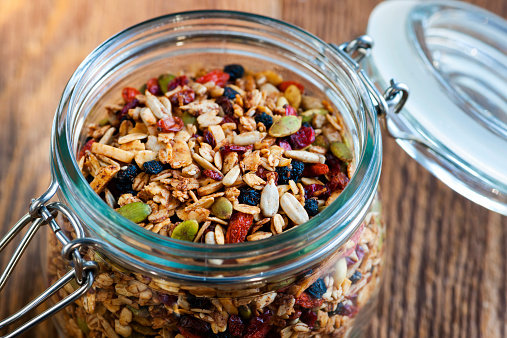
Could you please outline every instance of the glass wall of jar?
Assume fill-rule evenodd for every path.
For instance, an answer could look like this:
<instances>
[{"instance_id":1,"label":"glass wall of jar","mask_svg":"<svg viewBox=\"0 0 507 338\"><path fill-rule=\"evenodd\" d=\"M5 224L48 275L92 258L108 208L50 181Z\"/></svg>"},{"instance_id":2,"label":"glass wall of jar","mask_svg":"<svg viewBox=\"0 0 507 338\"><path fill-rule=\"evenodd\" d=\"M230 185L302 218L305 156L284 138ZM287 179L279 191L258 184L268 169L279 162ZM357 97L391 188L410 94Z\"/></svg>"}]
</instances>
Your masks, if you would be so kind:
<instances>
[{"instance_id":1,"label":"glass wall of jar","mask_svg":"<svg viewBox=\"0 0 507 338\"><path fill-rule=\"evenodd\" d=\"M381 162L381 139L376 113L367 90L348 61L340 56L334 49L314 36L286 23L253 15L228 12L193 12L157 18L121 32L96 49L80 66L65 89L54 123L52 149L52 174L60 184L59 199L73 209L84 224L87 235L104 244L82 251L87 258L97 260L101 267L93 288L87 295L59 315L60 326L68 336L117 337L155 336L172 337L179 334L185 337L244 336L337 336L358 331L367 324L367 318L354 319L372 308L370 302L378 286L382 263L382 230L379 207L376 199ZM273 70L304 85L308 92L326 99L339 111L346 127L344 133L355 155L350 168L353 174L348 185L332 204L307 222L288 231L260 241L223 245L211 245L178 241L146 230L120 216L93 191L79 170L76 155L83 143L85 124L104 118L105 106L117 100L123 87L140 85L148 78L169 71L220 68L229 63L239 63L254 71ZM50 236L49 269L50 281L56 278L68 269L59 258L60 250L54 238ZM69 284L58 296L71 291L77 286Z\"/></svg>"}]
</instances>

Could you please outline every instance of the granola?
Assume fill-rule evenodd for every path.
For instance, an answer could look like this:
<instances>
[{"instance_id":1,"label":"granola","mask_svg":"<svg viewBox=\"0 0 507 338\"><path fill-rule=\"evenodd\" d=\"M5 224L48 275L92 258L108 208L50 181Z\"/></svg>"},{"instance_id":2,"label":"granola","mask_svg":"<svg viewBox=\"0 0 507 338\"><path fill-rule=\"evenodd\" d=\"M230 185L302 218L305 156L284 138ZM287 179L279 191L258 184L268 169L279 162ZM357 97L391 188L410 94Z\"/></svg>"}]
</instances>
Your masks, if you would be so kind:
<instances>
[{"instance_id":1,"label":"granola","mask_svg":"<svg viewBox=\"0 0 507 338\"><path fill-rule=\"evenodd\" d=\"M327 101L308 95L302 85L294 81L285 81L274 71L248 72L239 65L227 65L224 69L177 76L166 74L150 79L140 91L131 87L123 88L123 104L107 107L107 114L113 117L99 126L93 123L88 126L88 139L78 154L80 169L92 187L113 208L145 229L174 239L217 245L263 240L300 226L332 203L346 187L355 167L340 115ZM350 331L356 315L376 291L381 271L381 241L383 232L377 212L370 212L357 231L343 248L339 248L325 263L302 272L283 283L267 283L256 289L228 291L178 283L144 276L118 265L96 252L88 251L83 255L100 262L100 271L92 290L68 309L62 324L70 336L83 337L341 337ZM59 256L59 244L52 237L50 273L56 279L65 273L65 267ZM57 296L62 297L76 289L70 283ZM211 264L220 265L223 261L216 259Z\"/></svg>"}]
</instances>

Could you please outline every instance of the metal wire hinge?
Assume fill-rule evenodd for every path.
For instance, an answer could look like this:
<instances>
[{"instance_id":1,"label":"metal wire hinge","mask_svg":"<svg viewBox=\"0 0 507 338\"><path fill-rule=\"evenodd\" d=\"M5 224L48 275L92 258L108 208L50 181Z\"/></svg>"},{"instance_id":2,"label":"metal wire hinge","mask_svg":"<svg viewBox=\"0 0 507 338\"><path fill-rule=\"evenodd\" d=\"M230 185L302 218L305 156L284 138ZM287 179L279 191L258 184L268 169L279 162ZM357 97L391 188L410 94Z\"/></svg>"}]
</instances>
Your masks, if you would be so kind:
<instances>
[{"instance_id":1,"label":"metal wire hinge","mask_svg":"<svg viewBox=\"0 0 507 338\"><path fill-rule=\"evenodd\" d=\"M31 201L29 212L22 217L8 232L5 236L0 239L0 254L11 241L26 227L30 225L3 272L0 276L0 293L5 285L13 270L32 239L42 225L48 224L63 247L62 257L68 261L73 268L41 294L17 312L9 317L0 321L0 329L4 328L19 320L31 310L37 307L74 279L80 287L50 308L20 326L13 331L0 338L10 338L15 337L42 322L75 301L86 293L92 286L95 275L98 270L98 264L94 261L87 261L83 259L79 251L80 246L72 245L75 240L71 241L55 220L56 215L60 213L67 219L74 231L78 241L86 237L79 220L67 206L59 202L48 203L58 189L58 184L54 180L45 193L38 198Z\"/></svg>"}]
</instances>

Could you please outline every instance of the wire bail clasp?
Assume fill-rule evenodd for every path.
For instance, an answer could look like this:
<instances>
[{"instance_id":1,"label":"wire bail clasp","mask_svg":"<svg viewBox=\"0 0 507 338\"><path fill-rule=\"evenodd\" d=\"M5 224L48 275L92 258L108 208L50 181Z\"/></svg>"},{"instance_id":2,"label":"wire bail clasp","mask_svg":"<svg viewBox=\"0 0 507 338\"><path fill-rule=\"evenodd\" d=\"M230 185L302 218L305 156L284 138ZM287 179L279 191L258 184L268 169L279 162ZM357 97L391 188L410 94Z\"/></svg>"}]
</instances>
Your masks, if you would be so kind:
<instances>
[{"instance_id":1,"label":"wire bail clasp","mask_svg":"<svg viewBox=\"0 0 507 338\"><path fill-rule=\"evenodd\" d=\"M99 267L95 261L87 261L81 257L78 246L70 252L65 249L74 242L69 239L63 230L55 220L56 214L61 213L73 228L77 241L86 237L78 217L65 205L59 202L47 203L55 194L58 189L58 184L53 180L46 192L38 198L31 201L29 212L22 217L0 240L0 254L11 241L26 227L31 224L14 252L5 269L0 276L0 293L25 250L42 225L48 224L63 247L62 257L70 262L72 269L41 294L17 312L7 318L0 321L0 329L4 328L17 321L31 310L37 307L74 279L80 287L72 293L42 313L23 324L15 330L0 338L12 338L37 325L75 301L86 293L92 286L94 279Z\"/></svg>"}]
</instances>

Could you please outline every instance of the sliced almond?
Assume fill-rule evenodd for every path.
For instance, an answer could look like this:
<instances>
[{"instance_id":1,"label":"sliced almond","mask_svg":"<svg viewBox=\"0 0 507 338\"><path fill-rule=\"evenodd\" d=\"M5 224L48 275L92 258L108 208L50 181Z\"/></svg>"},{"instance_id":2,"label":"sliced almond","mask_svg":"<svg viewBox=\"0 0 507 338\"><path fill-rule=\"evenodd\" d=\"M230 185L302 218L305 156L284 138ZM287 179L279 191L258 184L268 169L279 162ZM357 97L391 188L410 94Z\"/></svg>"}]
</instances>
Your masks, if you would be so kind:
<instances>
[{"instance_id":1,"label":"sliced almond","mask_svg":"<svg viewBox=\"0 0 507 338\"><path fill-rule=\"evenodd\" d=\"M135 155L130 152L122 150L118 148L96 142L94 142L91 149L92 153L103 155L117 160L122 162L129 163L132 161Z\"/></svg>"}]
</instances>

